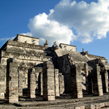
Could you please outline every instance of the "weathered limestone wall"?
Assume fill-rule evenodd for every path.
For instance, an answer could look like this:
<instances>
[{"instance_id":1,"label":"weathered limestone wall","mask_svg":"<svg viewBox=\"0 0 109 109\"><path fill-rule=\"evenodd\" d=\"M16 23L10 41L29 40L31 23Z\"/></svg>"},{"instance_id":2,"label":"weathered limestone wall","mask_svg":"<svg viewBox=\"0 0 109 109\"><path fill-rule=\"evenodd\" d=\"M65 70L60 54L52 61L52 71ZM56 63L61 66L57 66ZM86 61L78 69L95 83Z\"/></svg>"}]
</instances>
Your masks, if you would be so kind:
<instances>
[{"instance_id":1,"label":"weathered limestone wall","mask_svg":"<svg viewBox=\"0 0 109 109\"><path fill-rule=\"evenodd\" d=\"M39 45L39 38L31 37L19 34L17 36L17 41L20 42L32 44Z\"/></svg>"},{"instance_id":2,"label":"weathered limestone wall","mask_svg":"<svg viewBox=\"0 0 109 109\"><path fill-rule=\"evenodd\" d=\"M5 58L3 56L0 60L1 61L0 64L6 66L7 64L7 59L9 58Z\"/></svg>"},{"instance_id":3,"label":"weathered limestone wall","mask_svg":"<svg viewBox=\"0 0 109 109\"><path fill-rule=\"evenodd\" d=\"M0 99L4 99L5 98L6 88L6 75L7 69L6 71L6 66L0 65Z\"/></svg>"},{"instance_id":4,"label":"weathered limestone wall","mask_svg":"<svg viewBox=\"0 0 109 109\"><path fill-rule=\"evenodd\" d=\"M10 47L8 49L12 46L22 47L26 48L35 49L35 48L41 50L43 49L44 51L45 47L44 46L31 44L25 43L14 41L8 40L6 44L2 49L3 51L5 47L5 50L7 50L7 46L10 45Z\"/></svg>"},{"instance_id":5,"label":"weathered limestone wall","mask_svg":"<svg viewBox=\"0 0 109 109\"><path fill-rule=\"evenodd\" d=\"M55 86L54 81L54 67L52 62L48 61L49 62L44 62L43 71L43 99L46 100L55 100L55 89L54 84Z\"/></svg>"},{"instance_id":6,"label":"weathered limestone wall","mask_svg":"<svg viewBox=\"0 0 109 109\"><path fill-rule=\"evenodd\" d=\"M27 59L28 63L30 61L36 62L34 61L41 61L41 62L50 60L50 57L48 56L36 56L32 55L34 56L31 55L18 53L14 53L10 52L2 51L1 57L6 58L16 58L20 60L25 60L26 61Z\"/></svg>"},{"instance_id":7,"label":"weathered limestone wall","mask_svg":"<svg viewBox=\"0 0 109 109\"><path fill-rule=\"evenodd\" d=\"M24 46L20 46L14 45L16 46L12 45L7 45L6 51L9 52L16 52L29 55L36 55L34 56L40 55L44 55L45 57L46 53L44 53L44 51L42 50L44 50L43 46L42 49L40 46L36 46L36 49L31 47L32 48L29 48Z\"/></svg>"},{"instance_id":8,"label":"weathered limestone wall","mask_svg":"<svg viewBox=\"0 0 109 109\"><path fill-rule=\"evenodd\" d=\"M1 64L3 65L7 65L7 59L12 58L17 58L20 62L31 63L35 64L36 65L42 63L44 62L42 61L47 61L51 59L48 55L47 57L45 52L44 54L45 47L38 45L23 43L15 41L12 41L10 40L2 47L3 48L1 49L5 51L1 51Z\"/></svg>"}]
</instances>

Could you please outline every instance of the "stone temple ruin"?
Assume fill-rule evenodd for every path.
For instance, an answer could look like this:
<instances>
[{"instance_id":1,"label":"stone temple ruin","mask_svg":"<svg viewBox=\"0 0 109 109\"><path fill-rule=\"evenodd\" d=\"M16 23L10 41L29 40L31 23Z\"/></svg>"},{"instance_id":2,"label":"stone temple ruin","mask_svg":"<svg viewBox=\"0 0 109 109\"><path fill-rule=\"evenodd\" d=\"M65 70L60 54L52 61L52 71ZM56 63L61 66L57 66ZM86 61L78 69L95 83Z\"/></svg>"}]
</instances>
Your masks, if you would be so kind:
<instances>
[{"instance_id":1,"label":"stone temple ruin","mask_svg":"<svg viewBox=\"0 0 109 109\"><path fill-rule=\"evenodd\" d=\"M77 52L76 50L76 46L69 45L61 43L59 48L55 41L52 47L47 47L48 43L47 39L44 45L44 46L39 45L39 38L32 37L19 34L13 40L9 40L1 47L0 52L0 99L6 100L10 103L15 103L19 102L20 98L25 96L31 99L35 98L39 97L38 96L43 98L43 100L54 100L57 98L55 97L60 97L63 95L69 95L72 99L75 98L82 98L86 95L91 94L99 96L103 96L103 93L108 92L108 86L109 65L105 57L102 57L89 54L83 50L82 52Z\"/></svg>"}]
</instances>

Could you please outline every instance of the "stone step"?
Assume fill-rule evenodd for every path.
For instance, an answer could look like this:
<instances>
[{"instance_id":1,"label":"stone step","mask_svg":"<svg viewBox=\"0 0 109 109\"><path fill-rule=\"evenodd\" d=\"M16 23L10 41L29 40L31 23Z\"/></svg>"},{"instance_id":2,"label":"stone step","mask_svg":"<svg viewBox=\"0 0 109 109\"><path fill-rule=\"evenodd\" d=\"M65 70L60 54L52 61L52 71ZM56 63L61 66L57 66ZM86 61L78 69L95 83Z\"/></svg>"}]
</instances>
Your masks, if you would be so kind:
<instances>
[{"instance_id":1,"label":"stone step","mask_svg":"<svg viewBox=\"0 0 109 109\"><path fill-rule=\"evenodd\" d=\"M38 97L35 99L24 98L26 99L26 101L24 100L18 102L20 103L12 104L8 104L2 100L0 100L0 109L10 109L8 108L13 109L45 109L43 108L48 109L99 109L103 108L104 109L109 107L109 93L106 93L102 96L96 96L90 97L86 97L79 99L57 99L54 101L43 101L43 99L42 99L43 97ZM63 96L65 96L64 94Z\"/></svg>"},{"instance_id":2,"label":"stone step","mask_svg":"<svg viewBox=\"0 0 109 109\"><path fill-rule=\"evenodd\" d=\"M79 105L79 107L83 106L87 107L92 105L97 106L98 104L101 108L101 105L105 107L105 106L109 106L109 93L104 94L106 95L100 96L86 97L79 99L71 99L73 98L67 99L59 99L59 98L54 101L41 101L41 98L36 99L36 101L33 101L31 98L29 102L29 98L28 101L20 101L18 104L24 107L27 106L52 106L50 105L57 106L62 105L63 106L67 105L69 107L70 106L74 107L78 107Z\"/></svg>"}]
</instances>

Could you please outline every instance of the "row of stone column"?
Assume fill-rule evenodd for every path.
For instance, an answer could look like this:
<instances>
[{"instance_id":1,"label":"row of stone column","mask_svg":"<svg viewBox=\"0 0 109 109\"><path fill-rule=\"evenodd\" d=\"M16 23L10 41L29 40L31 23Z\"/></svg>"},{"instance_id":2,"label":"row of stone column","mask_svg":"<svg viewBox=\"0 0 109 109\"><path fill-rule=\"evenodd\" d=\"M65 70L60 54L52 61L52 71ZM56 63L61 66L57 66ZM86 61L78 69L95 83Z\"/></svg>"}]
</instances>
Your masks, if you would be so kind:
<instances>
[{"instance_id":1,"label":"row of stone column","mask_svg":"<svg viewBox=\"0 0 109 109\"><path fill-rule=\"evenodd\" d=\"M103 94L103 85L105 85L104 88L105 86L105 91L108 92L108 73L105 69L104 76L105 79L104 84L103 84L101 75L100 70L100 65L99 67L97 63L95 67L92 71L91 74L88 74L88 66L86 63L84 67L82 64L74 64L76 65L72 66L71 71L71 87L72 97L75 98L82 98L83 96L82 85L81 81L82 83L81 78L81 69L84 68L86 79L86 91L88 91L88 93L93 93L93 95L95 95L102 96Z\"/></svg>"},{"instance_id":2,"label":"row of stone column","mask_svg":"<svg viewBox=\"0 0 109 109\"><path fill-rule=\"evenodd\" d=\"M46 100L55 100L55 96L60 96L64 91L64 78L62 74L61 73L60 74L58 69L54 69L53 63L51 62L46 62L44 63L43 72L41 72L40 77L41 93L42 96L43 94L43 99ZM18 66L16 62L13 62L9 63L8 79L7 84L8 82L7 88L8 92L7 93L7 99L9 102L10 103L15 103L19 101L19 96L22 96L22 91L23 87L22 85L23 79L22 75L23 76L22 68L20 69L19 70ZM29 88L29 94L30 98L36 98L35 87L36 89L36 82L35 73L35 69L33 68L29 74L29 85L28 90Z\"/></svg>"},{"instance_id":3,"label":"row of stone column","mask_svg":"<svg viewBox=\"0 0 109 109\"><path fill-rule=\"evenodd\" d=\"M64 91L64 79L61 73L60 75L58 69L54 69L52 62L45 62L44 65L43 70L43 74L41 77L41 95L43 95L43 99L46 100L55 100L55 96L60 96ZM18 102L18 92L19 90L18 76L20 76L18 72L18 68L17 63L13 62L9 64L9 78L8 76L9 82L8 86L9 90L9 94L8 99L10 103L17 102ZM72 97L77 98L82 98L83 96L82 86L81 81L81 64L77 64L73 66L72 65L71 74L71 85ZM92 79L92 83L93 91L94 95L99 95L99 96L103 95L102 81L101 79L100 68L97 64L96 66L93 70L91 78ZM35 84L36 86L35 79L35 71L33 68L30 74L30 92L30 98L35 98ZM106 92L108 92L108 75L106 70L105 72L105 82ZM87 67L85 67L86 74L87 76Z\"/></svg>"},{"instance_id":4,"label":"row of stone column","mask_svg":"<svg viewBox=\"0 0 109 109\"><path fill-rule=\"evenodd\" d=\"M93 93L93 95L95 95L102 96L103 94L103 92L108 92L108 74L107 70L106 70L102 72L100 71L100 67L97 63L95 67L88 76L88 91L89 93Z\"/></svg>"}]
</instances>

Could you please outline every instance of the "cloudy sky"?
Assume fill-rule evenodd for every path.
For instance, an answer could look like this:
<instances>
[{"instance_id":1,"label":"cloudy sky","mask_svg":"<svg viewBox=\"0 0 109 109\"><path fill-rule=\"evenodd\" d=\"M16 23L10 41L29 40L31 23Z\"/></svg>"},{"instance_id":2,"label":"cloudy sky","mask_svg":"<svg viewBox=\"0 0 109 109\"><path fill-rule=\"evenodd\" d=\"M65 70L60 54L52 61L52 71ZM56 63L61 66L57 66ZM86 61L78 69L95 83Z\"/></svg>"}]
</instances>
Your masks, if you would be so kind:
<instances>
[{"instance_id":1,"label":"cloudy sky","mask_svg":"<svg viewBox=\"0 0 109 109\"><path fill-rule=\"evenodd\" d=\"M102 56L106 57L106 60L107 58L109 63L109 53L108 49L109 45L109 0L83 0L85 1L78 0L72 1L74 0L0 0L0 47L7 41L5 40L11 39L17 35L15 34L19 34L32 35L33 37L37 37L40 38L40 43L42 46L47 38L50 46L54 43L53 42L57 41L58 45L60 43L64 43L73 45L77 46L77 51L82 51L82 47L83 48L91 54Z\"/></svg>"}]
</instances>

